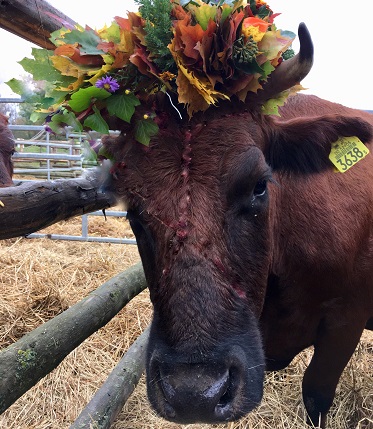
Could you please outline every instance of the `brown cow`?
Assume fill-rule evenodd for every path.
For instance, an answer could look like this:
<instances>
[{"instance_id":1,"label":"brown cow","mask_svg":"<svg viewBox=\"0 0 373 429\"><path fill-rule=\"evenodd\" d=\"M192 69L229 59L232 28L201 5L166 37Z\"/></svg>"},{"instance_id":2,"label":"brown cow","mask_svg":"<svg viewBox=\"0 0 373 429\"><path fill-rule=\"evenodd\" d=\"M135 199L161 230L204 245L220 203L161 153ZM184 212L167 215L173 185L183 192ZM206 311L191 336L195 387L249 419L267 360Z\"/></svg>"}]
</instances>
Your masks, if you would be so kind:
<instances>
[{"instance_id":1,"label":"brown cow","mask_svg":"<svg viewBox=\"0 0 373 429\"><path fill-rule=\"evenodd\" d=\"M11 132L8 127L8 118L0 113L0 187L5 187L13 185L12 177L13 173L13 169L12 156L14 154L15 148L13 136Z\"/></svg>"},{"instance_id":2,"label":"brown cow","mask_svg":"<svg viewBox=\"0 0 373 429\"><path fill-rule=\"evenodd\" d=\"M105 141L116 161L113 171L113 187L128 206L128 217L136 236L154 307L154 313L147 355L147 382L149 399L158 413L169 420L184 423L200 421L211 423L238 419L258 405L262 397L264 372L285 367L304 348L314 345L314 354L303 379L303 396L310 422L326 427L326 415L332 403L339 378L358 342L364 327L372 326L373 305L373 157L369 155L344 173L336 173L328 157L333 143L341 137L356 136L369 147L373 137L373 116L316 98L299 95L290 98L282 110L282 119L263 115L254 103L226 103L188 119L179 120L175 112L163 105L158 113L160 132L152 139L149 149L130 140L129 134ZM308 33L300 27L301 51L292 63L285 62L273 74L272 79L259 96L263 99L294 84L308 72L312 63L312 45Z\"/></svg>"}]
</instances>

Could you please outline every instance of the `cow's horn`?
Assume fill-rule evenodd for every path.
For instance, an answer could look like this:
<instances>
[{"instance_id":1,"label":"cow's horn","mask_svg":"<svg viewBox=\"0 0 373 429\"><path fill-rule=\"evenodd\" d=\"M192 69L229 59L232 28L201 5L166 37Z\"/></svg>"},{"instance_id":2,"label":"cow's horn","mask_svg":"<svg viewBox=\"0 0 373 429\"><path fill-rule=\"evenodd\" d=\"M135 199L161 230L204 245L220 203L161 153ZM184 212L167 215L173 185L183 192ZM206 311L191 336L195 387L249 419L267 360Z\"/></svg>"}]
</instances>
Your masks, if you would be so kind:
<instances>
[{"instance_id":1,"label":"cow's horn","mask_svg":"<svg viewBox=\"0 0 373 429\"><path fill-rule=\"evenodd\" d=\"M267 83L263 84L263 90L261 90L257 93L258 97L261 101L266 100L283 91L301 82L311 70L313 62L313 43L309 31L304 23L300 23L298 30L298 35L300 43L300 49L299 53L290 59L282 62L270 76Z\"/></svg>"}]
</instances>

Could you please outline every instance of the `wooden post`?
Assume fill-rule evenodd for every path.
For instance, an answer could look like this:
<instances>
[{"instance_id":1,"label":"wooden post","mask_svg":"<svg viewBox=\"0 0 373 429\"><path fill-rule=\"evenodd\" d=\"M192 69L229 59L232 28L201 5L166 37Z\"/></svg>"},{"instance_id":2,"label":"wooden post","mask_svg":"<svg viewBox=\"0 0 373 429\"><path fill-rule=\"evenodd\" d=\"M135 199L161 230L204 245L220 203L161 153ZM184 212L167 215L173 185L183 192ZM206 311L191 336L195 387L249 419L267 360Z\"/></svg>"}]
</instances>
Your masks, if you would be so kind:
<instances>
[{"instance_id":1,"label":"wooden post","mask_svg":"<svg viewBox=\"0 0 373 429\"><path fill-rule=\"evenodd\" d=\"M51 181L38 181L24 182L17 186L0 188L0 220L1 224L0 239L4 239L27 235L62 220L87 213L108 208L116 204L116 197L110 192L104 192L101 188L102 183L101 170L97 167L86 178L68 179L62 179Z\"/></svg>"},{"instance_id":2,"label":"wooden post","mask_svg":"<svg viewBox=\"0 0 373 429\"><path fill-rule=\"evenodd\" d=\"M49 39L50 33L66 25L74 26L76 22L52 6L47 1L41 0L8 0L4 1L0 0L0 27L43 48L54 50L55 46Z\"/></svg>"},{"instance_id":3,"label":"wooden post","mask_svg":"<svg viewBox=\"0 0 373 429\"><path fill-rule=\"evenodd\" d=\"M149 332L149 327L137 339L110 374L105 382L82 411L76 420L70 427L70 429L83 429L91 427L97 429L109 429L117 416L121 410L137 384L145 367L145 355Z\"/></svg>"}]
</instances>

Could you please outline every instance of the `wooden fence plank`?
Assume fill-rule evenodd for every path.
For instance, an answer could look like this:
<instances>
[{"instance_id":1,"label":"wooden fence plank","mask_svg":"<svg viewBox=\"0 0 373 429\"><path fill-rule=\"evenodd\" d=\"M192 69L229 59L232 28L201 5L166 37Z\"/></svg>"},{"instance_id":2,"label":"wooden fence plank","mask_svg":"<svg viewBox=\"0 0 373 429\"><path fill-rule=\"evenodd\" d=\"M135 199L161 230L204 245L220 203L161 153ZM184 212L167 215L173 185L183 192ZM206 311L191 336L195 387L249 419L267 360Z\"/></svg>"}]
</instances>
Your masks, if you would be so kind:
<instances>
[{"instance_id":1,"label":"wooden fence plank","mask_svg":"<svg viewBox=\"0 0 373 429\"><path fill-rule=\"evenodd\" d=\"M82 411L76 420L70 427L70 429L83 429L91 427L97 429L109 429L117 416L121 410L137 384L145 367L145 355L149 334L149 327L137 339L110 374L105 382Z\"/></svg>"}]
</instances>

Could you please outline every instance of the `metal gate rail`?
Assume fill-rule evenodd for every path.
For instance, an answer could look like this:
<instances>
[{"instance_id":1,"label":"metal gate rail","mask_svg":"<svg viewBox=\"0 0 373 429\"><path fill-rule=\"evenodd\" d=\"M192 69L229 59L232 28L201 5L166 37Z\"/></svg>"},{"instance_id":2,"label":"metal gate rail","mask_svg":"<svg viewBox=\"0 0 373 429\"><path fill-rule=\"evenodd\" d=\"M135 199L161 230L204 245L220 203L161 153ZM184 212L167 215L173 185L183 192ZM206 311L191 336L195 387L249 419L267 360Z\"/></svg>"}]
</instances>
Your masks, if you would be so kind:
<instances>
[{"instance_id":1,"label":"metal gate rail","mask_svg":"<svg viewBox=\"0 0 373 429\"><path fill-rule=\"evenodd\" d=\"M123 217L127 217L127 212L123 211L97 211L91 213L82 215L82 233L80 236L72 235L51 234L43 233L33 233L26 236L26 238L45 238L53 240L62 240L73 241L92 242L104 243L123 244L136 244L136 239L126 238L104 237L90 236L88 233L88 216Z\"/></svg>"}]
</instances>

